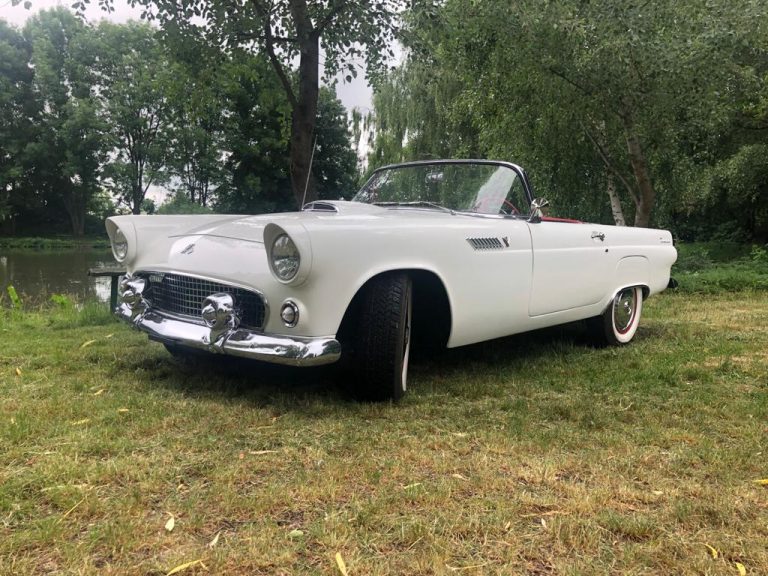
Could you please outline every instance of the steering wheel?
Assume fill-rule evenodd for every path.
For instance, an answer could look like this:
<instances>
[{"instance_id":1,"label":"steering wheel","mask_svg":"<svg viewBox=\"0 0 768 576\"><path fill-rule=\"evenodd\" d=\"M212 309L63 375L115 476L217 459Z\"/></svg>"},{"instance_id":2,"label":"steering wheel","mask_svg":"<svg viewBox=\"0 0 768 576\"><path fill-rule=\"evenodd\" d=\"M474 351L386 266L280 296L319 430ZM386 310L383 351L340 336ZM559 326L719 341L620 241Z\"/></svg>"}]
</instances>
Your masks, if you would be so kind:
<instances>
[{"instance_id":1,"label":"steering wheel","mask_svg":"<svg viewBox=\"0 0 768 576\"><path fill-rule=\"evenodd\" d=\"M509 214L514 215L519 215L521 214L519 210L509 201L505 199L503 202L504 205L508 206L511 211ZM500 212L504 213L501 209Z\"/></svg>"}]
</instances>

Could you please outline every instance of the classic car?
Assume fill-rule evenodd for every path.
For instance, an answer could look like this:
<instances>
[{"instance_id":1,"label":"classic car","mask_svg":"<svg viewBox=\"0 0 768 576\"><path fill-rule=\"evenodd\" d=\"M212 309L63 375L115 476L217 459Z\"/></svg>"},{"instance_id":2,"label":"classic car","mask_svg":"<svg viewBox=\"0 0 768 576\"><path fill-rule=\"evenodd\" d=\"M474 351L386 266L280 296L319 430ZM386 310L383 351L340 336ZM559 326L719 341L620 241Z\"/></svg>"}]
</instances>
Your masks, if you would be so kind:
<instances>
[{"instance_id":1,"label":"classic car","mask_svg":"<svg viewBox=\"0 0 768 576\"><path fill-rule=\"evenodd\" d=\"M545 216L546 200L535 199L526 173L514 163L482 160L443 160L392 165L376 170L351 201L313 201L298 212L260 215L116 216L106 221L115 259L127 268L115 313L179 356L199 350L297 366L315 366L343 360L345 378L356 396L375 400L400 398L406 390L411 344L457 347L527 331L587 319L596 336L606 344L625 345L635 337L644 299L667 288L677 254L669 231L603 225Z\"/></svg>"}]
</instances>

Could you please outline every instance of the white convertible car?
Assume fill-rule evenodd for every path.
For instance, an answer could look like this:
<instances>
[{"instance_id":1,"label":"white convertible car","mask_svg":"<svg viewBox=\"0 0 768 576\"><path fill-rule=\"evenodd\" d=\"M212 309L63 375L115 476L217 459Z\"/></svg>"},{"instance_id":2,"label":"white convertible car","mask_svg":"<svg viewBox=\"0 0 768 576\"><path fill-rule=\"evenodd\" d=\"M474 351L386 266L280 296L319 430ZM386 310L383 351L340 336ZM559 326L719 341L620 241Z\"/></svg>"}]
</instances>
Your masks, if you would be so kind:
<instances>
[{"instance_id":1,"label":"white convertible car","mask_svg":"<svg viewBox=\"0 0 768 576\"><path fill-rule=\"evenodd\" d=\"M357 396L372 399L400 398L405 392L411 342L454 347L587 318L603 342L620 345L631 341L638 327L644 298L666 289L677 254L669 231L592 224L543 216L546 201L534 199L525 172L513 163L479 160L445 160L392 165L377 170L351 201L314 201L298 212L266 215L116 216L106 222L115 258L127 267L116 314L179 355L201 350L296 366L313 366L345 360L351 387Z\"/></svg>"}]
</instances>

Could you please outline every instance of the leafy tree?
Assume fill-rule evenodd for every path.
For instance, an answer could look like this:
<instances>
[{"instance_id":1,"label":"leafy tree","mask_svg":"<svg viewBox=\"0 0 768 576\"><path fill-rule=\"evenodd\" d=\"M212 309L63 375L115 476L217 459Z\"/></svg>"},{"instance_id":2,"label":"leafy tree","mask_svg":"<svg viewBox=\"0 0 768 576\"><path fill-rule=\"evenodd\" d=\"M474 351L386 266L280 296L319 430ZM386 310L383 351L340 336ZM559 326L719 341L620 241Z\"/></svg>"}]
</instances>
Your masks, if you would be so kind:
<instances>
[{"instance_id":1,"label":"leafy tree","mask_svg":"<svg viewBox=\"0 0 768 576\"><path fill-rule=\"evenodd\" d=\"M294 207L289 175L287 134L290 129L290 107L286 101L284 93L265 58L236 52L221 68L221 89L227 117L223 145L224 166L226 170L225 178L218 188L215 206L217 211L234 213L267 212L281 211Z\"/></svg>"},{"instance_id":2,"label":"leafy tree","mask_svg":"<svg viewBox=\"0 0 768 576\"><path fill-rule=\"evenodd\" d=\"M356 175L357 159L351 143L346 110L333 91L323 87L320 92L316 132L317 136L312 172L315 176L317 193L319 198L336 199L353 195L356 190Z\"/></svg>"},{"instance_id":3,"label":"leafy tree","mask_svg":"<svg viewBox=\"0 0 768 576\"><path fill-rule=\"evenodd\" d=\"M211 209L202 205L196 201L192 201L184 192L176 192L157 208L154 213L165 215L184 214L206 214L211 213Z\"/></svg>"},{"instance_id":4,"label":"leafy tree","mask_svg":"<svg viewBox=\"0 0 768 576\"><path fill-rule=\"evenodd\" d=\"M0 19L0 227L12 234L19 215L25 205L25 196L27 192L23 156L26 140L30 133L30 117L33 111L30 111L32 71L28 64L31 56L31 47L19 31Z\"/></svg>"},{"instance_id":5,"label":"leafy tree","mask_svg":"<svg viewBox=\"0 0 768 576\"><path fill-rule=\"evenodd\" d=\"M117 25L103 20L98 27L100 43L99 64L100 95L103 100L107 120L110 126L114 155L105 173L117 197L136 214L140 213L141 205L150 186L161 181L166 160L166 144L164 140L169 123L168 85L172 82L173 72L165 52L152 28L145 24L132 23Z\"/></svg>"},{"instance_id":6,"label":"leafy tree","mask_svg":"<svg viewBox=\"0 0 768 576\"><path fill-rule=\"evenodd\" d=\"M382 155L474 152L479 155L511 157L532 168L534 174L548 174L547 180L536 179L540 188L585 209L588 216L624 222L627 210L637 226L649 225L654 206L662 208L657 220L667 222L688 189L692 189L702 163L710 162L724 143L717 135L732 133L731 111L739 106L729 99L749 83L738 78L746 68L732 65L741 58L752 63L765 61L763 49L743 49L766 44L758 32L766 21L766 8L754 0L733 4L722 1L687 0L675 3L635 3L630 0L585 2L570 0L556 3L526 0L510 5L500 1L449 0L445 2L416 2L409 15L409 57L403 70L391 76L376 98L376 111L379 128L374 154ZM605 190L610 200L608 212L597 201L594 190ZM751 66L752 78L762 78Z\"/></svg>"},{"instance_id":7,"label":"leafy tree","mask_svg":"<svg viewBox=\"0 0 768 576\"><path fill-rule=\"evenodd\" d=\"M228 113L222 87L228 83L226 75L234 72L227 56L216 50L208 50L201 42L188 38L178 38L168 44L173 73L167 87L167 98L170 123L167 130L167 171L169 176L166 185L177 193L185 194L189 201L204 206L211 204L216 190L227 177L223 160L225 141L225 133L228 127Z\"/></svg>"},{"instance_id":8,"label":"leafy tree","mask_svg":"<svg viewBox=\"0 0 768 576\"><path fill-rule=\"evenodd\" d=\"M357 73L351 60L361 57L366 59L369 71L373 75L385 65L387 48L393 34L396 16L401 4L399 0L251 0L244 3L234 0L133 0L146 8L145 15L149 20L157 19L166 32L188 36L204 35L214 46L225 46L233 50L258 51L267 56L285 94L291 111L289 142L291 188L296 205L302 201L309 175L320 89L320 62L321 48L325 56L325 71L330 77L345 69L349 78ZM313 200L317 193L311 186L305 200ZM298 59L298 73L292 74L293 64Z\"/></svg>"},{"instance_id":9,"label":"leafy tree","mask_svg":"<svg viewBox=\"0 0 768 576\"><path fill-rule=\"evenodd\" d=\"M65 9L59 8L42 12L28 20L23 33L32 47L31 64L34 70L33 87L37 109L37 124L35 133L26 147L33 173L31 179L45 197L44 202L54 206L62 206L68 215L73 234L78 236L84 234L85 216L92 198L99 190L100 169L106 156L105 127L100 117L100 105L94 94L93 64L95 51L83 24Z\"/></svg>"}]
</instances>

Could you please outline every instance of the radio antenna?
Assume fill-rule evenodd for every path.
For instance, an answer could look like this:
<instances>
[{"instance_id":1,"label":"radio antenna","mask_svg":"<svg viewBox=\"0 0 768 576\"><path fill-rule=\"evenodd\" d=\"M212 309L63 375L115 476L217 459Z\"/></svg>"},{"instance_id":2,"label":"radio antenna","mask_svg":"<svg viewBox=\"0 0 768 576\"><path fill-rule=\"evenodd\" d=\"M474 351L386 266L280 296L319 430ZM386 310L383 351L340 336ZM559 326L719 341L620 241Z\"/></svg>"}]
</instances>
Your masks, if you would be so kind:
<instances>
[{"instance_id":1,"label":"radio antenna","mask_svg":"<svg viewBox=\"0 0 768 576\"><path fill-rule=\"evenodd\" d=\"M310 181L313 162L317 141L317 135L315 135L314 143L313 144L309 167L307 177L305 184L304 192L301 205L301 210L304 207L309 184Z\"/></svg>"}]
</instances>

